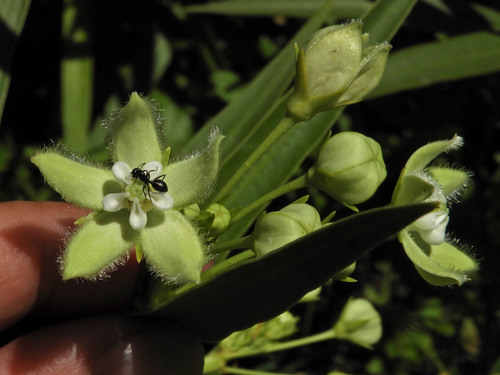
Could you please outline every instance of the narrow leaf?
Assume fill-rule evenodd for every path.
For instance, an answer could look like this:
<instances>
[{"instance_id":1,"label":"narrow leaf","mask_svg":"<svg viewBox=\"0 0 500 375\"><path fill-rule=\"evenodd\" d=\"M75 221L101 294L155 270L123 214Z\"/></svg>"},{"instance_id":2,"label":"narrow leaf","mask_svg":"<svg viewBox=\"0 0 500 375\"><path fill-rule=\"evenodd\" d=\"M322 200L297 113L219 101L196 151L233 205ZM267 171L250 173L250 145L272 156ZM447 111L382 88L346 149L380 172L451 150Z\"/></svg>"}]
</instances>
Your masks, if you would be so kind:
<instances>
[{"instance_id":1,"label":"narrow leaf","mask_svg":"<svg viewBox=\"0 0 500 375\"><path fill-rule=\"evenodd\" d=\"M369 99L402 91L420 88L443 82L452 81L491 73L500 71L500 36L486 32L476 32L440 41L414 46L391 54L387 63L385 74L377 88L369 94Z\"/></svg>"},{"instance_id":2,"label":"narrow leaf","mask_svg":"<svg viewBox=\"0 0 500 375\"><path fill-rule=\"evenodd\" d=\"M0 21L2 24L2 30L0 34L0 44L2 48L0 55L0 120L1 120L4 106L10 83L10 61L18 38L22 31L31 1L29 0L2 0L0 3Z\"/></svg>"},{"instance_id":3,"label":"narrow leaf","mask_svg":"<svg viewBox=\"0 0 500 375\"><path fill-rule=\"evenodd\" d=\"M363 31L369 33L370 41L373 43L380 43L384 41L390 41L397 32L417 2L417 0L378 0L362 18L364 24Z\"/></svg>"},{"instance_id":4,"label":"narrow leaf","mask_svg":"<svg viewBox=\"0 0 500 375\"><path fill-rule=\"evenodd\" d=\"M230 153L234 147L238 146L248 133L258 123L260 119L274 104L276 100L286 89L292 81L295 66L294 47L295 42L301 45L320 27L330 14L332 1L328 1L327 5L307 22L282 50L255 78L240 95L238 99L227 106L206 124L191 140L187 146L188 152L202 148L214 124L218 126L226 137L222 149L221 159L224 160L226 153Z\"/></svg>"},{"instance_id":5,"label":"narrow leaf","mask_svg":"<svg viewBox=\"0 0 500 375\"><path fill-rule=\"evenodd\" d=\"M187 13L194 13L217 14L229 16L279 16L304 18L312 15L320 9L326 2L325 0L254 0L250 1L246 0L234 0L230 1L214 1L204 4L191 5L184 8ZM335 15L340 18L358 18L371 6L371 2L366 0L337 0L332 10Z\"/></svg>"},{"instance_id":6,"label":"narrow leaf","mask_svg":"<svg viewBox=\"0 0 500 375\"><path fill-rule=\"evenodd\" d=\"M288 309L307 293L325 283L337 272L351 264L368 251L381 243L389 237L435 207L431 203L411 206L376 209L353 215L318 230L260 258L250 260L191 289L152 311L153 314L175 319L194 331L205 341L218 341L232 332L250 327L256 323L270 319Z\"/></svg>"},{"instance_id":7,"label":"narrow leaf","mask_svg":"<svg viewBox=\"0 0 500 375\"><path fill-rule=\"evenodd\" d=\"M90 31L91 17L91 11L89 3L83 0L63 1L64 6L62 17L63 57L61 63L61 115L64 143L76 152L80 153L88 151L89 131L92 118L93 84L94 62L90 47L91 39Z\"/></svg>"}]
</instances>

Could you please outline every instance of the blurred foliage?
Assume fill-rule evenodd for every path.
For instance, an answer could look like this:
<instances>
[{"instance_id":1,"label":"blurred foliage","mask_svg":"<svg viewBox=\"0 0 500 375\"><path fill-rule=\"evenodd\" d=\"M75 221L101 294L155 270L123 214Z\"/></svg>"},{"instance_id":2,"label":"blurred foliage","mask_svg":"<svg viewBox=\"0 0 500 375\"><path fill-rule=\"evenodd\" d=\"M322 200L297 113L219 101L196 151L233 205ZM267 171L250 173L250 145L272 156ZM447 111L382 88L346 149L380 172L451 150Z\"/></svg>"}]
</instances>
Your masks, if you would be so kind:
<instances>
[{"instance_id":1,"label":"blurred foliage","mask_svg":"<svg viewBox=\"0 0 500 375\"><path fill-rule=\"evenodd\" d=\"M88 159L105 163L107 159L102 124L116 106L125 102L133 89L146 94L166 109L162 114L170 128L167 134L175 156L199 128L242 92L247 84L278 52L305 21L323 2L294 0L294 6L278 0L274 9L260 8L261 13L243 9L252 2L240 0L205 2L206 6L228 5L241 10L208 12L200 4L170 0L149 0L142 3L112 0L102 2L78 0L22 2L1 1L0 55L0 90L6 99L0 125L0 200L54 200L59 198L44 184L40 174L28 163L34 149L64 140L76 151L85 153ZM425 285L406 259L400 256L401 249L397 243L391 242L359 261L353 276L359 283L335 283L323 289L322 299L314 304L294 307L294 313L302 316L300 329L305 333L326 330L340 313L340 307L350 296L365 297L381 312L384 337L372 352L347 343L334 342L291 350L268 359L248 360L256 369L292 372L304 369L316 374L337 370L343 373L392 374L483 374L500 372L500 299L497 292L499 284L500 245L500 75L494 63L482 73L473 72L468 79L456 81L457 73L430 86L418 73L418 65L399 65L401 75L420 79L396 95L380 96L346 109L337 126L343 130L354 129L375 139L381 144L389 175L369 206L386 205L400 171L412 150L432 140L448 138L456 132L466 140L464 152L453 156L457 162L475 173L473 189L461 205L455 207L449 228L483 260L480 275L460 289L441 289ZM419 2L392 42L395 56L406 48L440 40L456 40L456 65L447 60L442 70L451 72L475 51L461 49L461 37L487 32L489 41L498 38L500 9L497 1L428 0ZM360 17L372 3L368 1L352 1L350 8L339 0L337 6L347 6L331 21ZM324 215L340 207L328 202L320 192L311 196ZM425 65L426 60L413 63Z\"/></svg>"}]
</instances>

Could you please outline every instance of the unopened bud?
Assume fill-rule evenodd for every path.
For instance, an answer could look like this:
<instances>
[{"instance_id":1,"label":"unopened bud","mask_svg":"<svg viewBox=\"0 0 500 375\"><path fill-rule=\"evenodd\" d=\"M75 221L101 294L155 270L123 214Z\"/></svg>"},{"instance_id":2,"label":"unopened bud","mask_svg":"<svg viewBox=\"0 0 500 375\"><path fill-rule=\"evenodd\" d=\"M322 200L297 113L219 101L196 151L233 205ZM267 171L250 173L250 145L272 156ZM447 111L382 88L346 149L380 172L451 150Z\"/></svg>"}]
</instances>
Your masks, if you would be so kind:
<instances>
[{"instance_id":1,"label":"unopened bud","mask_svg":"<svg viewBox=\"0 0 500 375\"><path fill-rule=\"evenodd\" d=\"M379 82L384 71L387 58L391 46L387 43L367 46L368 34L361 34L362 21L355 21L347 24L328 27L320 30L314 34L304 48L297 53L296 74L296 81L293 93L287 104L289 112L297 121L303 121L313 117L316 113L332 109L339 106L360 102Z\"/></svg>"},{"instance_id":2,"label":"unopened bud","mask_svg":"<svg viewBox=\"0 0 500 375\"><path fill-rule=\"evenodd\" d=\"M325 192L338 201L349 205L361 203L369 199L375 192L386 176L386 170L380 146L376 141L359 133L353 132L342 132L335 135L325 142L314 165L308 172L309 183L315 187Z\"/></svg>"},{"instance_id":3,"label":"unopened bud","mask_svg":"<svg viewBox=\"0 0 500 375\"><path fill-rule=\"evenodd\" d=\"M315 208L305 203L293 203L278 211L266 213L260 216L256 223L254 234L254 251L260 256L272 251L289 243L321 227L321 220L319 214Z\"/></svg>"}]
</instances>

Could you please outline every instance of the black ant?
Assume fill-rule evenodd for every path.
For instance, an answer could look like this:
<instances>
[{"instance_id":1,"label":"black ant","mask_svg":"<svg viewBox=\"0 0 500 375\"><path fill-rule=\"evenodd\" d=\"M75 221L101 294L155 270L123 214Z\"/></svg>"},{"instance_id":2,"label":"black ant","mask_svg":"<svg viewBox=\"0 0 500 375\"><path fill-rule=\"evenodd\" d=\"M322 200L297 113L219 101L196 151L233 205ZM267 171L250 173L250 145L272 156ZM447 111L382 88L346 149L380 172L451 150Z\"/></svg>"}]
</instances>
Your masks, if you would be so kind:
<instances>
[{"instance_id":1,"label":"black ant","mask_svg":"<svg viewBox=\"0 0 500 375\"><path fill-rule=\"evenodd\" d=\"M131 171L131 177L135 179L139 179L140 181L144 183L143 192L145 197L147 197L145 190L147 188L150 201L151 199L151 192L150 188L152 187L155 191L162 192L167 192L168 190L167 184L164 180L165 174L161 175L157 177L153 180L150 179L150 172L153 172L155 170L147 170L141 169L146 165L143 163Z\"/></svg>"}]
</instances>

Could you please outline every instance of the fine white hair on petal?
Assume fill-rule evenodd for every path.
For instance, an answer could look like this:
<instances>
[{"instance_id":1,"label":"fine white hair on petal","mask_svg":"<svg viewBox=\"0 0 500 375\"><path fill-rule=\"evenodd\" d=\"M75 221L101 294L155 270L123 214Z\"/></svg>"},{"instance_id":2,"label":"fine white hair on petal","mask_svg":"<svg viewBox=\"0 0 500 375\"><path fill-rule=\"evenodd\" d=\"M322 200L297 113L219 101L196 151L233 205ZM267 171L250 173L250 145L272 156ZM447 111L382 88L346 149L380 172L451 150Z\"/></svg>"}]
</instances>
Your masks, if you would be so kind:
<instances>
[{"instance_id":1,"label":"fine white hair on petal","mask_svg":"<svg viewBox=\"0 0 500 375\"><path fill-rule=\"evenodd\" d=\"M161 210L168 210L172 208L174 204L174 201L171 195L167 193L151 192L151 200L155 207Z\"/></svg>"},{"instance_id":2,"label":"fine white hair on petal","mask_svg":"<svg viewBox=\"0 0 500 375\"><path fill-rule=\"evenodd\" d=\"M117 161L113 166L112 168L112 172L114 176L117 180L126 184L129 185L131 184L131 173L132 171L130 167L127 163L121 161Z\"/></svg>"},{"instance_id":3,"label":"fine white hair on petal","mask_svg":"<svg viewBox=\"0 0 500 375\"><path fill-rule=\"evenodd\" d=\"M161 163L157 161L153 161L146 163L143 169L149 171L150 173L150 179L153 180L162 173L162 168L163 168Z\"/></svg>"},{"instance_id":4,"label":"fine white hair on petal","mask_svg":"<svg viewBox=\"0 0 500 375\"><path fill-rule=\"evenodd\" d=\"M102 203L104 211L110 212L114 212L118 211L122 208L123 208L124 199L126 198L126 194L124 193L110 193L112 194L108 194L103 198Z\"/></svg>"},{"instance_id":5,"label":"fine white hair on petal","mask_svg":"<svg viewBox=\"0 0 500 375\"><path fill-rule=\"evenodd\" d=\"M147 216L142 209L138 198L134 198L129 218L129 222L132 228L136 230L140 230L144 228L146 226L147 220Z\"/></svg>"}]
</instances>

